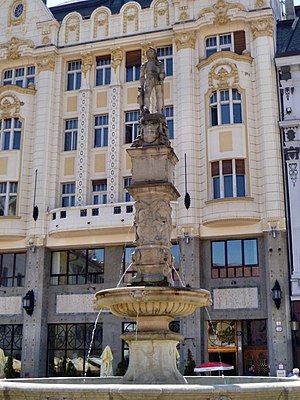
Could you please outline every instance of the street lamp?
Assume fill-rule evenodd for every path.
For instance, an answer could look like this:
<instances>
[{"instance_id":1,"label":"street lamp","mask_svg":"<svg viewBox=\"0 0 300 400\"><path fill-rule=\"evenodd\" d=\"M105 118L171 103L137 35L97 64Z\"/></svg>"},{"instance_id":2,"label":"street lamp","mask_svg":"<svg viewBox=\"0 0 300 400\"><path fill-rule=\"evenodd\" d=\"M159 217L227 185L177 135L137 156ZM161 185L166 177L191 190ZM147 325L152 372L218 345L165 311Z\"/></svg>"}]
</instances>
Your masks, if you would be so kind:
<instances>
[{"instance_id":1,"label":"street lamp","mask_svg":"<svg viewBox=\"0 0 300 400\"><path fill-rule=\"evenodd\" d=\"M34 308L34 294L33 290L29 290L23 298L23 307L28 315L31 316L32 316Z\"/></svg>"},{"instance_id":2,"label":"street lamp","mask_svg":"<svg viewBox=\"0 0 300 400\"><path fill-rule=\"evenodd\" d=\"M277 309L281 308L280 307L281 301L281 295L282 293L280 285L278 281L279 280L276 280L273 288L272 289L272 298L274 302Z\"/></svg>"}]
</instances>

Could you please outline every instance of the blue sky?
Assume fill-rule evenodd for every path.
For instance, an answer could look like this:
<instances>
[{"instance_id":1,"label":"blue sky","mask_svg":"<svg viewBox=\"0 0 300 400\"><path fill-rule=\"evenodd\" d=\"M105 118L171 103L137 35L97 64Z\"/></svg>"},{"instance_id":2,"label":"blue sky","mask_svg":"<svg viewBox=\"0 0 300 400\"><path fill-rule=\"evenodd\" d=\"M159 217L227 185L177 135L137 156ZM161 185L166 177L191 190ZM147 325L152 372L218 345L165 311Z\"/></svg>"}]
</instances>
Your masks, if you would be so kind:
<instances>
[{"instance_id":1,"label":"blue sky","mask_svg":"<svg viewBox=\"0 0 300 400\"><path fill-rule=\"evenodd\" d=\"M65 0L47 0L47 4L49 8L50 7L61 4L67 1ZM294 4L296 5L300 5L300 0L294 0Z\"/></svg>"}]
</instances>

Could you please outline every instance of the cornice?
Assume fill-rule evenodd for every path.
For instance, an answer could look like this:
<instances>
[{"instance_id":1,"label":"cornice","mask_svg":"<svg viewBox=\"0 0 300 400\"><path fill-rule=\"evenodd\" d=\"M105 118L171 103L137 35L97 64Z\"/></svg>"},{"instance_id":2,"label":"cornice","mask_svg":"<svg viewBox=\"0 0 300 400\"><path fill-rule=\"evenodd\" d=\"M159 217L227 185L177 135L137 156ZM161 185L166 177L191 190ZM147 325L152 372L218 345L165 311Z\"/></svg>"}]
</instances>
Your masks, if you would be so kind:
<instances>
[{"instance_id":1,"label":"cornice","mask_svg":"<svg viewBox=\"0 0 300 400\"><path fill-rule=\"evenodd\" d=\"M8 92L7 95L9 95L12 93L16 92L22 94L26 94L35 95L36 91L37 90L33 87L31 88L23 88L16 85L6 85L0 87L0 95L3 93Z\"/></svg>"},{"instance_id":2,"label":"cornice","mask_svg":"<svg viewBox=\"0 0 300 400\"><path fill-rule=\"evenodd\" d=\"M217 60L222 60L229 59L238 62L248 62L250 65L253 61L253 57L248 53L247 53L240 55L237 54L229 51L221 51L213 54L209 57L202 60L200 62L196 67L200 70L205 67Z\"/></svg>"}]
</instances>

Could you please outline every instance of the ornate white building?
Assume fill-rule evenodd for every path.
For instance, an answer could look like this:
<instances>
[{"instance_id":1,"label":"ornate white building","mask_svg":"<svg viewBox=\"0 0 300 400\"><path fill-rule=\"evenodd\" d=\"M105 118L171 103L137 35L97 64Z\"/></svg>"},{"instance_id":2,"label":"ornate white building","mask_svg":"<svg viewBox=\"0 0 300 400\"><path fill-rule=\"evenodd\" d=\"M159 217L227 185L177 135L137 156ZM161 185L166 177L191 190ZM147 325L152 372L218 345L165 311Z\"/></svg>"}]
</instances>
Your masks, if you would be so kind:
<instances>
[{"instance_id":1,"label":"ornate white building","mask_svg":"<svg viewBox=\"0 0 300 400\"><path fill-rule=\"evenodd\" d=\"M186 337L180 348L182 372L187 362L188 348L197 364L207 360L220 360L234 364L234 374L243 374L252 363L259 375L292 368L286 235L276 76L274 64L274 31L276 19L281 19L280 1L258 0L229 1L167 0L122 1L118 0L89 0L70 3L48 9L42 0L0 0L0 262L0 346L7 356L13 353L15 369L23 376L49 376L65 374L70 360L80 375L86 362L91 374L99 374L98 360L103 348L109 343L114 355L114 369L123 360L126 364L127 350L119 337L123 330L135 328L129 321L120 321L105 311L98 315L93 309L94 293L101 288L125 284L132 272L122 275L129 263L134 240L132 200L126 190L131 178L131 166L126 150L137 135L139 119L137 96L140 67L148 47L153 46L165 64L164 107L172 144L179 159L173 182L182 197L173 206L173 253L183 284L211 290L214 303L208 313L204 310L173 325ZM272 291L277 280L282 298L272 301ZM184 203L186 191L192 202L187 210ZM176 284L180 284L177 273L173 273ZM94 340L90 353L89 347L92 336Z\"/></svg>"}]
</instances>

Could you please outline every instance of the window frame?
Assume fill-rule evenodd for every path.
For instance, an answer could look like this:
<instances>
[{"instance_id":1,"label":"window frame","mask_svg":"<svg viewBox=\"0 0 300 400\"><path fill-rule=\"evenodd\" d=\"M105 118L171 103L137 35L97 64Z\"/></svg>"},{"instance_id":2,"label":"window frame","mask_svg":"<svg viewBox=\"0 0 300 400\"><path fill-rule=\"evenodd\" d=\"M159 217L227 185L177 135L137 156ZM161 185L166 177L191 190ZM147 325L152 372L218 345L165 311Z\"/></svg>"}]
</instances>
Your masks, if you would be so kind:
<instances>
[{"instance_id":1,"label":"window frame","mask_svg":"<svg viewBox=\"0 0 300 400\"><path fill-rule=\"evenodd\" d=\"M126 188L126 187L131 185L132 181L132 177L124 177L123 180L124 196L124 202L133 202L134 200L132 196L129 193Z\"/></svg>"},{"instance_id":2,"label":"window frame","mask_svg":"<svg viewBox=\"0 0 300 400\"><path fill-rule=\"evenodd\" d=\"M12 217L17 215L17 211L18 191L18 182L4 181L0 183L0 199L4 198L3 216L2 214L1 216L2 207L0 210L0 217ZM9 211L13 203L13 212Z\"/></svg>"},{"instance_id":3,"label":"window frame","mask_svg":"<svg viewBox=\"0 0 300 400\"><path fill-rule=\"evenodd\" d=\"M24 287L25 283L26 263L26 252L22 252L18 253L0 253L0 287ZM11 256L13 258L11 266L12 266L12 274L4 276L4 266L5 258ZM20 269L18 267L18 255L24 257L23 264L23 268L19 273Z\"/></svg>"},{"instance_id":4,"label":"window frame","mask_svg":"<svg viewBox=\"0 0 300 400\"><path fill-rule=\"evenodd\" d=\"M163 114L165 115L166 121L168 127L169 133L169 139L172 140L174 139L174 109L173 105L168 105L170 106L165 106L163 109Z\"/></svg>"},{"instance_id":5,"label":"window frame","mask_svg":"<svg viewBox=\"0 0 300 400\"><path fill-rule=\"evenodd\" d=\"M73 207L75 206L76 182L74 181L70 182L62 182L61 185L61 206L62 208ZM65 199L68 199L67 205L64 204L65 202L64 198ZM72 189L74 188L73 192L69 190Z\"/></svg>"},{"instance_id":6,"label":"window frame","mask_svg":"<svg viewBox=\"0 0 300 400\"><path fill-rule=\"evenodd\" d=\"M94 116L94 148L105 147L109 146L108 145L109 131L109 114L102 114Z\"/></svg>"},{"instance_id":7,"label":"window frame","mask_svg":"<svg viewBox=\"0 0 300 400\"><path fill-rule=\"evenodd\" d=\"M107 185L107 179L102 179L104 180L93 180L92 183L92 204L95 205L102 205L107 204L108 197L107 190L108 186Z\"/></svg>"},{"instance_id":8,"label":"window frame","mask_svg":"<svg viewBox=\"0 0 300 400\"><path fill-rule=\"evenodd\" d=\"M241 239L231 239L211 241L210 243L211 257L211 275L212 279L227 278L259 277L259 261L258 238L243 238ZM240 243L240 247L241 263L230 264L229 259L233 260L235 256L228 255L230 251L233 251L233 255L235 250L230 250L230 244L235 245ZM256 250L254 258L256 258L256 263L250 263L245 262L247 256L246 252L251 251L246 249L246 244L251 242L255 243L255 250ZM218 257L222 256L223 261L223 265L214 265L214 244L223 244L223 250L221 247L216 245L216 253Z\"/></svg>"},{"instance_id":9,"label":"window frame","mask_svg":"<svg viewBox=\"0 0 300 400\"><path fill-rule=\"evenodd\" d=\"M212 93L209 98L209 115L210 127L228 124L243 124L243 118L242 95L237 88L226 88L228 89L217 90Z\"/></svg>"},{"instance_id":10,"label":"window frame","mask_svg":"<svg viewBox=\"0 0 300 400\"><path fill-rule=\"evenodd\" d=\"M64 151L77 151L78 133L78 119L76 118L72 118L74 119L69 119L65 120L64 142Z\"/></svg>"},{"instance_id":11,"label":"window frame","mask_svg":"<svg viewBox=\"0 0 300 400\"><path fill-rule=\"evenodd\" d=\"M135 50L126 52L125 59L125 82L132 82L139 81L140 79L141 60L142 54L140 48L139 50Z\"/></svg>"},{"instance_id":12,"label":"window frame","mask_svg":"<svg viewBox=\"0 0 300 400\"><path fill-rule=\"evenodd\" d=\"M205 50L206 58L210 57L213 54L217 52L224 51L229 51L234 52L234 33L232 32L228 32L230 33L226 33L215 35L209 36L205 38ZM220 43L222 42L222 38L227 38L225 37L230 38L230 43ZM215 44L213 45L208 45L207 42L212 39L215 39Z\"/></svg>"},{"instance_id":13,"label":"window frame","mask_svg":"<svg viewBox=\"0 0 300 400\"><path fill-rule=\"evenodd\" d=\"M168 46L158 47L156 50L159 61L163 62L164 66L165 75L166 77L171 76L173 76L173 47L174 46L170 45Z\"/></svg>"},{"instance_id":14,"label":"window frame","mask_svg":"<svg viewBox=\"0 0 300 400\"><path fill-rule=\"evenodd\" d=\"M136 110L131 110L133 111L125 111L125 144L131 144L136 138L138 134L139 128L140 111Z\"/></svg>"},{"instance_id":15,"label":"window frame","mask_svg":"<svg viewBox=\"0 0 300 400\"><path fill-rule=\"evenodd\" d=\"M10 68L3 71L3 75L2 84L3 86L10 85L15 85L24 88L28 88L30 83L35 84L35 66L33 65L27 65L29 66L24 66L20 67ZM11 76L6 78L5 76L7 72L11 72ZM20 72L23 70L22 74L19 75L19 70Z\"/></svg>"},{"instance_id":16,"label":"window frame","mask_svg":"<svg viewBox=\"0 0 300 400\"><path fill-rule=\"evenodd\" d=\"M103 86L110 85L111 81L111 57L112 56L108 55L106 56L102 56L96 57L95 76L95 86Z\"/></svg>"},{"instance_id":17,"label":"window frame","mask_svg":"<svg viewBox=\"0 0 300 400\"><path fill-rule=\"evenodd\" d=\"M82 65L82 61L78 59L78 60L67 61L67 72L66 87L66 91L80 90L81 86L81 81L82 73L81 69Z\"/></svg>"},{"instance_id":18,"label":"window frame","mask_svg":"<svg viewBox=\"0 0 300 400\"><path fill-rule=\"evenodd\" d=\"M219 160L211 162L212 192L211 198L214 200L220 199L231 198L242 198L247 196L246 185L245 159L229 159L225 160ZM232 195L228 195L228 190L231 190ZM229 162L231 162L231 168L230 170ZM239 179L239 178L243 177L243 180Z\"/></svg>"},{"instance_id":19,"label":"window frame","mask_svg":"<svg viewBox=\"0 0 300 400\"><path fill-rule=\"evenodd\" d=\"M22 120L19 118L2 118L0 121L0 151L20 150L21 146L22 134Z\"/></svg>"},{"instance_id":20,"label":"window frame","mask_svg":"<svg viewBox=\"0 0 300 400\"><path fill-rule=\"evenodd\" d=\"M73 249L52 251L51 254L50 279L50 286L69 285L75 285L94 284L101 285L104 283L105 263L105 247L100 247L98 248L89 248ZM99 261L99 272L93 272L91 265L91 261L98 261L98 258L92 255L97 253L102 254L102 258ZM72 263L76 260L76 256L78 261L85 263L83 264L77 263L78 272L72 271L72 268L77 267ZM59 254L59 259L58 261L54 259L54 254ZM83 269L79 272L79 268Z\"/></svg>"}]
</instances>

